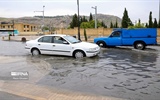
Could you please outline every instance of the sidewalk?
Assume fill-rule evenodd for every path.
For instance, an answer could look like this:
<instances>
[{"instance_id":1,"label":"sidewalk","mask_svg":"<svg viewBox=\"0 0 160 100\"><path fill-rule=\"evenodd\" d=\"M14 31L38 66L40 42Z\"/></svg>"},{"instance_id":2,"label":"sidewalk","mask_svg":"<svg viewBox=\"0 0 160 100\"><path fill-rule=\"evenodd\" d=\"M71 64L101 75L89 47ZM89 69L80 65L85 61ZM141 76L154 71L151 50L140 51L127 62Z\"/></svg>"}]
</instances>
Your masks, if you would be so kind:
<instances>
[{"instance_id":1,"label":"sidewalk","mask_svg":"<svg viewBox=\"0 0 160 100\"><path fill-rule=\"evenodd\" d=\"M12 36L10 38L11 41L20 41L18 42L22 41L22 39L23 37L26 38L27 42L29 40L33 40L41 36ZM93 41L95 37L91 37L87 39L89 40L86 42L93 42ZM3 40L9 40L9 37L5 36L7 37L0 37L2 41ZM157 43L159 47L160 45L160 37L157 37ZM82 39L83 42L84 40L84 38L80 38Z\"/></svg>"},{"instance_id":2,"label":"sidewalk","mask_svg":"<svg viewBox=\"0 0 160 100\"><path fill-rule=\"evenodd\" d=\"M26 38L27 42L29 40L33 40L38 38L39 37L41 36L11 36L10 39L10 41L16 41L21 42L23 37ZM5 36L7 37L1 37L0 36L1 40L5 40L8 41L9 39L9 37ZM93 42L93 38L88 38L88 42ZM82 39L83 42L84 40L84 38L80 38Z\"/></svg>"},{"instance_id":3,"label":"sidewalk","mask_svg":"<svg viewBox=\"0 0 160 100\"><path fill-rule=\"evenodd\" d=\"M27 98L37 100L125 100L123 99L115 98L111 97L107 97L103 96L95 95L80 93L77 92L77 93L65 90L61 90L50 87L37 85L26 83L21 82L13 81L4 82L0 81L0 91L1 91L12 94Z\"/></svg>"}]
</instances>

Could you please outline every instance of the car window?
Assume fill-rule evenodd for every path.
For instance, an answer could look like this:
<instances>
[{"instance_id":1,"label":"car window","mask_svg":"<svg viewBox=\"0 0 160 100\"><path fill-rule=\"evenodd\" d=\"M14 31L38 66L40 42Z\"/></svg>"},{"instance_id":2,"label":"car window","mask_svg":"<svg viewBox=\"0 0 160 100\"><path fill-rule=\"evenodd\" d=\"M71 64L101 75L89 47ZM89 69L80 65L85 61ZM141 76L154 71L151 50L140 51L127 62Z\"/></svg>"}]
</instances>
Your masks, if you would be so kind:
<instances>
[{"instance_id":1,"label":"car window","mask_svg":"<svg viewBox=\"0 0 160 100\"><path fill-rule=\"evenodd\" d=\"M52 43L52 36L45 36L43 37L38 40L38 42L39 42Z\"/></svg>"},{"instance_id":2,"label":"car window","mask_svg":"<svg viewBox=\"0 0 160 100\"><path fill-rule=\"evenodd\" d=\"M115 37L120 37L120 34L122 34L118 31L115 32L111 34L113 35L110 36Z\"/></svg>"},{"instance_id":3,"label":"car window","mask_svg":"<svg viewBox=\"0 0 160 100\"><path fill-rule=\"evenodd\" d=\"M43 37L42 37L37 41L39 42L43 42Z\"/></svg>"},{"instance_id":4,"label":"car window","mask_svg":"<svg viewBox=\"0 0 160 100\"><path fill-rule=\"evenodd\" d=\"M63 44L65 40L66 43L67 41L66 40L59 36L55 36L53 40L54 43Z\"/></svg>"},{"instance_id":5,"label":"car window","mask_svg":"<svg viewBox=\"0 0 160 100\"><path fill-rule=\"evenodd\" d=\"M63 37L71 43L77 43L82 42L78 40L72 36L65 36Z\"/></svg>"}]
</instances>

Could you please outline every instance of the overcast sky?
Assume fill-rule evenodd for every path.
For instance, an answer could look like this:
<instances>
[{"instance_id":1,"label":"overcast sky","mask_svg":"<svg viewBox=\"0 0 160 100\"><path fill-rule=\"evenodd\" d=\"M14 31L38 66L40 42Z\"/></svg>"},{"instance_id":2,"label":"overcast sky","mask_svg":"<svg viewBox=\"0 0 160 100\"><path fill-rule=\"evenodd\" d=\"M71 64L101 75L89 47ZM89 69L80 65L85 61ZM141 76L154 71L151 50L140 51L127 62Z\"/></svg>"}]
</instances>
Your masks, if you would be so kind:
<instances>
[{"instance_id":1,"label":"overcast sky","mask_svg":"<svg viewBox=\"0 0 160 100\"><path fill-rule=\"evenodd\" d=\"M118 16L118 17L122 18L124 10L125 7L128 11L128 14L133 23L139 19L140 18L143 23L148 22L149 16L149 12L152 11L152 15L153 19L156 18L158 19L159 17L159 0L79 0L80 11L80 15L85 15L89 16L90 13L94 14L95 12L95 10L90 7L94 6L92 7L97 6L97 13L101 13L102 14ZM72 15L76 13L77 13L77 0L0 0L0 17L5 17L10 18L15 17L13 18L28 16L42 15L42 12L35 12L34 14L34 11L43 11L43 5L45 6L44 10L45 12L45 16L67 15Z\"/></svg>"}]
</instances>

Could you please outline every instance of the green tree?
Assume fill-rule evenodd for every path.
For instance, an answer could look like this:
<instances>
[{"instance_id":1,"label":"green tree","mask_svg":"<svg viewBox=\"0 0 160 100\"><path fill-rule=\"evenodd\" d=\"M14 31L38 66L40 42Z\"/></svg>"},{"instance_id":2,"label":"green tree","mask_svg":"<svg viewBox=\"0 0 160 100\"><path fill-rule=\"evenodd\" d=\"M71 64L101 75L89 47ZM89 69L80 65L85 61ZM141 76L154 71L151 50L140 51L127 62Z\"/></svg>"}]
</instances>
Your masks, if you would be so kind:
<instances>
[{"instance_id":1,"label":"green tree","mask_svg":"<svg viewBox=\"0 0 160 100\"><path fill-rule=\"evenodd\" d=\"M154 19L153 28L158 28L158 24L156 18Z\"/></svg>"},{"instance_id":2,"label":"green tree","mask_svg":"<svg viewBox=\"0 0 160 100\"><path fill-rule=\"evenodd\" d=\"M82 28L95 28L95 21L93 19L92 21L86 22L82 22L80 26ZM102 23L98 21L97 22L97 27L102 27Z\"/></svg>"},{"instance_id":3,"label":"green tree","mask_svg":"<svg viewBox=\"0 0 160 100\"><path fill-rule=\"evenodd\" d=\"M118 23L116 18L116 24L115 22L114 28L118 28Z\"/></svg>"},{"instance_id":4,"label":"green tree","mask_svg":"<svg viewBox=\"0 0 160 100\"><path fill-rule=\"evenodd\" d=\"M97 28L100 27L102 27L102 22L97 21ZM94 25L94 27L95 27L95 26Z\"/></svg>"},{"instance_id":5,"label":"green tree","mask_svg":"<svg viewBox=\"0 0 160 100\"><path fill-rule=\"evenodd\" d=\"M147 27L152 28L153 27L152 16L152 12L150 12L149 17L149 26Z\"/></svg>"},{"instance_id":6,"label":"green tree","mask_svg":"<svg viewBox=\"0 0 160 100\"><path fill-rule=\"evenodd\" d=\"M131 29L134 28L146 28L144 24L142 24L140 18L138 22L138 23L133 26L132 26L127 27Z\"/></svg>"},{"instance_id":7,"label":"green tree","mask_svg":"<svg viewBox=\"0 0 160 100\"><path fill-rule=\"evenodd\" d=\"M44 30L48 30L50 29L46 26L45 26L41 29Z\"/></svg>"},{"instance_id":8,"label":"green tree","mask_svg":"<svg viewBox=\"0 0 160 100\"><path fill-rule=\"evenodd\" d=\"M92 13L90 13L89 21L92 21L93 19Z\"/></svg>"},{"instance_id":9,"label":"green tree","mask_svg":"<svg viewBox=\"0 0 160 100\"><path fill-rule=\"evenodd\" d=\"M141 24L141 20L139 18L138 22L138 26L142 25Z\"/></svg>"},{"instance_id":10,"label":"green tree","mask_svg":"<svg viewBox=\"0 0 160 100\"><path fill-rule=\"evenodd\" d=\"M72 16L72 20L70 24L70 28L78 27L78 19L77 14L74 14L73 18Z\"/></svg>"},{"instance_id":11,"label":"green tree","mask_svg":"<svg viewBox=\"0 0 160 100\"><path fill-rule=\"evenodd\" d=\"M114 28L112 21L111 20L110 27L110 28Z\"/></svg>"},{"instance_id":12,"label":"green tree","mask_svg":"<svg viewBox=\"0 0 160 100\"><path fill-rule=\"evenodd\" d=\"M147 29L149 26L147 22L145 26Z\"/></svg>"},{"instance_id":13,"label":"green tree","mask_svg":"<svg viewBox=\"0 0 160 100\"><path fill-rule=\"evenodd\" d=\"M90 28L94 27L94 23L92 24L89 22L82 22L80 26L80 28Z\"/></svg>"},{"instance_id":14,"label":"green tree","mask_svg":"<svg viewBox=\"0 0 160 100\"><path fill-rule=\"evenodd\" d=\"M122 28L128 28L128 26L133 26L133 24L130 19L128 15L128 11L125 9L127 8L125 8L122 19L122 23L121 24Z\"/></svg>"},{"instance_id":15,"label":"green tree","mask_svg":"<svg viewBox=\"0 0 160 100\"><path fill-rule=\"evenodd\" d=\"M129 29L138 28L146 28L144 24L137 24L139 23L135 24L134 26L130 26L128 27Z\"/></svg>"},{"instance_id":16,"label":"green tree","mask_svg":"<svg viewBox=\"0 0 160 100\"><path fill-rule=\"evenodd\" d=\"M83 16L82 21L83 22L88 22L88 20L84 17L86 16Z\"/></svg>"}]
</instances>

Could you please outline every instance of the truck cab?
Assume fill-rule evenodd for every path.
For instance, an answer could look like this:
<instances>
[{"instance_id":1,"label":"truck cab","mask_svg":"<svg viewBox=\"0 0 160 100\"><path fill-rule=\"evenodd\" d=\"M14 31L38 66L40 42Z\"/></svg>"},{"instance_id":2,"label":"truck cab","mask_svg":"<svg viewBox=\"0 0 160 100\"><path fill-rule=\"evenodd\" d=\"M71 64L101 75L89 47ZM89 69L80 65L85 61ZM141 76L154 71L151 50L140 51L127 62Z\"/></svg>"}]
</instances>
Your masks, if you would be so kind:
<instances>
[{"instance_id":1,"label":"truck cab","mask_svg":"<svg viewBox=\"0 0 160 100\"><path fill-rule=\"evenodd\" d=\"M135 49L139 49L141 50L146 49L144 48L148 45L156 45L157 43L156 39L157 37L157 29L151 28L149 29L146 28L142 29L121 29L113 30L113 31L108 37L104 37L96 38L94 39L94 43L98 44L100 47L115 46L134 46Z\"/></svg>"},{"instance_id":2,"label":"truck cab","mask_svg":"<svg viewBox=\"0 0 160 100\"><path fill-rule=\"evenodd\" d=\"M105 40L107 40L106 43L107 41L109 45L107 46L120 46L121 44L121 31L113 31L112 34L108 37L109 38Z\"/></svg>"}]
</instances>

